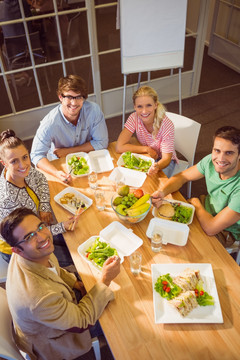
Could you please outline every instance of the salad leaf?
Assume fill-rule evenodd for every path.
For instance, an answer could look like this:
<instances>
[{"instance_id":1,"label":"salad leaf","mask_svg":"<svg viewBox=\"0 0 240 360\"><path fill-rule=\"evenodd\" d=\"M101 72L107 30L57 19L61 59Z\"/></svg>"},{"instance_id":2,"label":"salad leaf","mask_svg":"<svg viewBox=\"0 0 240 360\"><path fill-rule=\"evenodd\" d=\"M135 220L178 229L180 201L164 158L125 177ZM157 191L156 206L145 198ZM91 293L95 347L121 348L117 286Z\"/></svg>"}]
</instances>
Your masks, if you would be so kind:
<instances>
[{"instance_id":1,"label":"salad leaf","mask_svg":"<svg viewBox=\"0 0 240 360\"><path fill-rule=\"evenodd\" d=\"M174 206L175 210L175 213L171 220L174 221L182 223L188 223L192 215L193 210L192 209L192 208L184 206L178 204Z\"/></svg>"},{"instance_id":2,"label":"salad leaf","mask_svg":"<svg viewBox=\"0 0 240 360\"><path fill-rule=\"evenodd\" d=\"M214 305L214 298L205 291L204 292L203 285L203 281L201 280L200 279L197 285L195 290L196 298L197 301L200 306L205 306Z\"/></svg>"},{"instance_id":3,"label":"salad leaf","mask_svg":"<svg viewBox=\"0 0 240 360\"><path fill-rule=\"evenodd\" d=\"M102 267L105 261L110 257L115 255L118 256L117 250L111 247L110 246L108 243L100 241L98 236L94 242L91 247L90 247L86 250L86 254L87 258L91 260L96 263L99 267Z\"/></svg>"},{"instance_id":4,"label":"salad leaf","mask_svg":"<svg viewBox=\"0 0 240 360\"><path fill-rule=\"evenodd\" d=\"M162 297L167 299L168 300L169 300L179 295L182 291L182 290L179 286L174 283L169 273L164 275L163 275L158 278L155 284L155 289ZM170 289L170 290L168 289L169 287Z\"/></svg>"},{"instance_id":5,"label":"salad leaf","mask_svg":"<svg viewBox=\"0 0 240 360\"><path fill-rule=\"evenodd\" d=\"M124 162L124 167L140 171L147 172L151 166L152 164L151 160L147 161L141 158L138 158L133 155L129 150L128 152L124 153L122 157L122 158Z\"/></svg>"},{"instance_id":6,"label":"salad leaf","mask_svg":"<svg viewBox=\"0 0 240 360\"><path fill-rule=\"evenodd\" d=\"M78 157L75 155L73 155L68 161L68 165L71 166L72 171L73 169L73 174L76 175L80 175L85 174L89 172L89 167L87 163L87 160L83 157Z\"/></svg>"}]
</instances>

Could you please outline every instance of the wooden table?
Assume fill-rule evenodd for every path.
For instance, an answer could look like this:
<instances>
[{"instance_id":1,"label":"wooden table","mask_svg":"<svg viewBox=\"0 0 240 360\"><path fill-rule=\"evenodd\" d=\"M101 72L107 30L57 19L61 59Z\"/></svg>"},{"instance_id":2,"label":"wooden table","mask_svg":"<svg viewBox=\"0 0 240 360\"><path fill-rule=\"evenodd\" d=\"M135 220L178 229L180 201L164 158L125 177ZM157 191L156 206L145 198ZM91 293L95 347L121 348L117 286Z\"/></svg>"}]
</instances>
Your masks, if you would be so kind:
<instances>
[{"instance_id":1,"label":"wooden table","mask_svg":"<svg viewBox=\"0 0 240 360\"><path fill-rule=\"evenodd\" d=\"M100 322L114 357L118 360L127 359L137 360L157 359L188 360L227 359L240 359L240 298L239 294L240 276L239 267L215 237L209 237L204 234L195 216L191 225L187 245L183 247L167 244L160 253L152 253L150 245L150 241L146 236L146 231L152 216L151 210L146 218L138 224L124 225L133 229L134 233L143 239L143 244L139 250L142 254L142 273L136 278L130 271L129 259L126 257L121 267L121 273L110 286L115 293L115 300L108 305L101 318ZM224 320L224 324L155 324L154 317L151 265L155 263L211 263L213 269ZM101 187L105 188L109 204L105 211L99 212L94 204L82 214L76 230L72 233L63 234L77 268L88 291L94 285L99 273L77 254L77 247L93 235L99 235L100 231L112 222L118 220L111 207L110 200L113 189L111 185L105 184L110 173L99 174L99 182ZM52 207L58 221L65 220L69 213L53 201L53 197L66 186L50 175L46 175L49 181ZM74 186L80 191L93 199L93 191L88 187L87 177L75 178L70 186ZM144 191L151 193L159 187L159 180L162 184L167 179L148 176L143 186ZM109 148L115 167L119 155L115 153L113 142ZM65 169L65 158L53 161L58 168ZM180 193L174 193L174 199L184 200Z\"/></svg>"}]
</instances>

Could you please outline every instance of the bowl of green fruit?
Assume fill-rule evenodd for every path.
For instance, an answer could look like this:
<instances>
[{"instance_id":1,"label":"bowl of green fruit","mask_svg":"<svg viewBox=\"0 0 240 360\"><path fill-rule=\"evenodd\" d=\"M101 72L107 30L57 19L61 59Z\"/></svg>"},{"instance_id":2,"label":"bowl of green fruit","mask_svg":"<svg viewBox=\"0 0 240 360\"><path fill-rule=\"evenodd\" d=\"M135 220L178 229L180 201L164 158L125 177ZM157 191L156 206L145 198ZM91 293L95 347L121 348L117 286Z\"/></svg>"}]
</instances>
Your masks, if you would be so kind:
<instances>
[{"instance_id":1,"label":"bowl of green fruit","mask_svg":"<svg viewBox=\"0 0 240 360\"><path fill-rule=\"evenodd\" d=\"M143 220L147 215L150 209L152 204L150 194L144 194L143 189L137 189L132 192L131 193L128 185L124 185L118 189L118 193L114 194L111 200L111 205L115 213L120 220L130 223L137 223Z\"/></svg>"}]
</instances>

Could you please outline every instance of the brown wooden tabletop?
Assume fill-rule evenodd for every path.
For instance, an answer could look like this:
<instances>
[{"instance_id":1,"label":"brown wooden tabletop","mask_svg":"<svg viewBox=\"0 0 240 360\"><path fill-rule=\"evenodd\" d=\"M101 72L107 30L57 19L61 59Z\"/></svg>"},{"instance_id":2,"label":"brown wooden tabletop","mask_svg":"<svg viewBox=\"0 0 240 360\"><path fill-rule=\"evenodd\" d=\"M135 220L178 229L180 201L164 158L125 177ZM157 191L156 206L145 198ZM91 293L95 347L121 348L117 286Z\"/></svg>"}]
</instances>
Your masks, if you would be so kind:
<instances>
[{"instance_id":1,"label":"brown wooden tabletop","mask_svg":"<svg viewBox=\"0 0 240 360\"><path fill-rule=\"evenodd\" d=\"M121 267L121 273L110 285L115 294L115 300L108 305L100 319L104 333L115 359L119 360L136 359L172 359L176 360L239 359L240 355L240 299L239 295L240 277L239 267L215 237L209 237L204 233L195 216L191 225L187 245L179 246L168 244L164 246L160 253L153 253L150 244L150 240L146 235L146 231L153 216L151 209L146 218L138 224L121 223L132 231L143 240L143 244L139 249L142 255L142 271L139 276L134 276L130 270L129 258L125 257ZM224 322L219 324L196 323L184 324L155 324L154 317L151 264L164 264L167 263L208 263L212 265ZM71 253L72 257L87 290L94 286L100 274L77 253L77 247L93 235L99 235L100 231L114 221L120 221L111 208L110 199L114 192L114 185L108 180L110 172L98 174L99 186L105 190L107 205L105 211L98 211L95 205L94 196L94 190L89 188L87 177L74 178L69 186L73 186L85 195L93 199L93 205L82 214L75 231L64 234L65 239ZM54 196L65 188L66 186L51 175L45 174L49 183L51 198L51 204L56 217L59 222L65 220L71 214L54 201ZM144 192L151 193L167 180L163 177L156 176L150 177L148 176L142 187ZM108 149L116 167L119 155L115 151L115 143L111 143ZM65 158L53 161L58 169L66 169ZM173 199L185 201L180 192L173 193Z\"/></svg>"}]
</instances>

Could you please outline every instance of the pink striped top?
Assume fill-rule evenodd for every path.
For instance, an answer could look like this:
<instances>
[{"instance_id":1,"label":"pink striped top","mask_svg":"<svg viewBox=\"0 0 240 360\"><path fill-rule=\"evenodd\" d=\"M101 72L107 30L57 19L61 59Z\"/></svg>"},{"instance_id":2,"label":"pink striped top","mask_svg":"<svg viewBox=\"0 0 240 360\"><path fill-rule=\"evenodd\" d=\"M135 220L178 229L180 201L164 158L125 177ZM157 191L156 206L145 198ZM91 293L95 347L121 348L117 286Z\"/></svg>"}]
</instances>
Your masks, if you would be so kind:
<instances>
[{"instance_id":1,"label":"pink striped top","mask_svg":"<svg viewBox=\"0 0 240 360\"><path fill-rule=\"evenodd\" d=\"M166 115L162 121L161 126L156 137L157 138L153 138L152 134L148 132L143 123L141 119L137 115L134 111L128 118L125 124L125 128L132 133L136 132L137 140L144 146L149 146L155 150L158 154L161 159L163 153L172 153L172 160L174 160L178 163L179 162L176 155L174 147L174 126L171 120L167 116Z\"/></svg>"}]
</instances>

